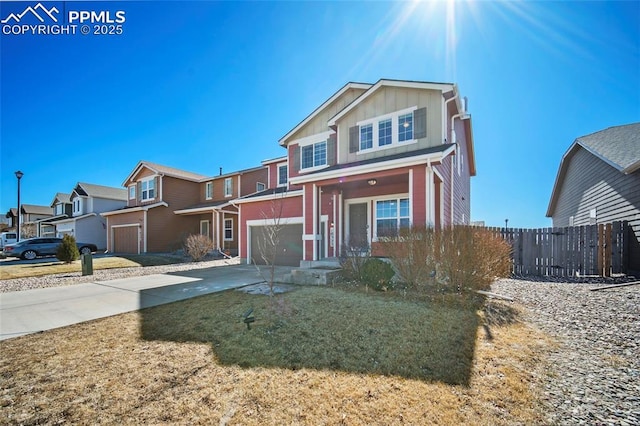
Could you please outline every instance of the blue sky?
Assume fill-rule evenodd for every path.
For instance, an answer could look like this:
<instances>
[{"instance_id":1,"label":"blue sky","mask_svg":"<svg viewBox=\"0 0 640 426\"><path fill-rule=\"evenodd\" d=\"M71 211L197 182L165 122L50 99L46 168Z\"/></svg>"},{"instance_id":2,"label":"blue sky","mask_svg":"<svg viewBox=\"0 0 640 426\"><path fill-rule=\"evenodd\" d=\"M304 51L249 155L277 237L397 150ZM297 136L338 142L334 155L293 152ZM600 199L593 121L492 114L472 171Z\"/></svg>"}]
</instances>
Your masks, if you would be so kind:
<instances>
[{"instance_id":1,"label":"blue sky","mask_svg":"<svg viewBox=\"0 0 640 426\"><path fill-rule=\"evenodd\" d=\"M24 172L20 193L23 203L49 205L56 192L70 192L78 181L119 187L140 159L207 175L253 167L265 159L285 155L276 141L348 81L372 82L385 78L457 83L462 95L467 96L473 119L477 174L472 180L472 218L500 227L508 217L510 226L527 227L551 226L545 214L560 159L575 138L612 126L640 121L640 2L206 2L41 2L46 8L57 7L65 17L71 10L102 11L125 11L122 35L79 34L60 35L0 34L0 88L1 186L0 213L16 206L16 169ZM38 2L1 2L0 19L22 11Z\"/></svg>"}]
</instances>

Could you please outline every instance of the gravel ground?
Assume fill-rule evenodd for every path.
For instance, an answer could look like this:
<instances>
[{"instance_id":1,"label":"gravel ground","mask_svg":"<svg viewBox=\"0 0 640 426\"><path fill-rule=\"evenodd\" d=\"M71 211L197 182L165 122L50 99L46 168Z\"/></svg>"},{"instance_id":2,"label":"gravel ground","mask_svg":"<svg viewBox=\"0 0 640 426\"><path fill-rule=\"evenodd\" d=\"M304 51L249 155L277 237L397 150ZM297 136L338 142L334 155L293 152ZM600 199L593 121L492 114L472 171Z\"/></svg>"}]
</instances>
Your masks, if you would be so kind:
<instances>
[{"instance_id":1,"label":"gravel ground","mask_svg":"<svg viewBox=\"0 0 640 426\"><path fill-rule=\"evenodd\" d=\"M597 291L589 290L603 284L541 282L518 279L504 279L493 284L492 290L497 293L514 297L517 303L524 307L525 320L552 336L558 343L549 355L548 373L544 385L544 401L549 424L558 425L640 425L640 285Z\"/></svg>"},{"instance_id":2,"label":"gravel ground","mask_svg":"<svg viewBox=\"0 0 640 426\"><path fill-rule=\"evenodd\" d=\"M239 258L232 259L222 259L198 262L193 262L156 266L110 269L94 270L94 275L82 276L81 272L51 275L39 277L21 278L4 280L0 280L0 293L50 287L63 286L81 283L110 280L136 276L148 275L214 267L218 266L235 265L239 265Z\"/></svg>"}]
</instances>

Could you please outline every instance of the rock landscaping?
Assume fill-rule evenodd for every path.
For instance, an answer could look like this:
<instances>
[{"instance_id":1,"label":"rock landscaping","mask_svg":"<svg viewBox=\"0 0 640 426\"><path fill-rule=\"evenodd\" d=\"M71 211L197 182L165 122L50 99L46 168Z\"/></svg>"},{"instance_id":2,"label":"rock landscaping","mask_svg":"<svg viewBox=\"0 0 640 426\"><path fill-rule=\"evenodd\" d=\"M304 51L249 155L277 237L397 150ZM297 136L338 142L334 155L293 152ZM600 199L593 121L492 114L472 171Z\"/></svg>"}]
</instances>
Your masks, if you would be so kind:
<instances>
[{"instance_id":1,"label":"rock landscaping","mask_svg":"<svg viewBox=\"0 0 640 426\"><path fill-rule=\"evenodd\" d=\"M609 280L598 279L596 284L590 283L545 282L519 279L502 279L493 284L492 291L513 297L524 308L524 319L556 339L557 345L547 356L548 374L543 383L544 393L543 397L549 424L560 425L640 425L640 285L620 287L597 291L590 290L613 282Z\"/></svg>"}]
</instances>

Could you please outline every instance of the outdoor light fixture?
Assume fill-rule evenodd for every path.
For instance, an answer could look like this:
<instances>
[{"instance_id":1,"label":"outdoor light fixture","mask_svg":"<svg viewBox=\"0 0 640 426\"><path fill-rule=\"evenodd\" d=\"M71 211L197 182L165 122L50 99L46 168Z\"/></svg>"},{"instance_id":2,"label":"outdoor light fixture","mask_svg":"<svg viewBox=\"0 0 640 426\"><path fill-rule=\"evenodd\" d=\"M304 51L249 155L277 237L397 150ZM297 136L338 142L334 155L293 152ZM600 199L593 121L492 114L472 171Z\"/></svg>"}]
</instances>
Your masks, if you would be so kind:
<instances>
[{"instance_id":1,"label":"outdoor light fixture","mask_svg":"<svg viewBox=\"0 0 640 426\"><path fill-rule=\"evenodd\" d=\"M377 184L377 180L375 179L370 179L366 182L371 186L373 186Z\"/></svg>"},{"instance_id":2,"label":"outdoor light fixture","mask_svg":"<svg viewBox=\"0 0 640 426\"><path fill-rule=\"evenodd\" d=\"M19 242L20 240L20 210L21 212L20 205L20 181L21 179L24 175L24 173L20 171L15 171L15 177L16 175L18 181L17 188L17 205L16 228L16 234L17 236L16 241Z\"/></svg>"}]
</instances>

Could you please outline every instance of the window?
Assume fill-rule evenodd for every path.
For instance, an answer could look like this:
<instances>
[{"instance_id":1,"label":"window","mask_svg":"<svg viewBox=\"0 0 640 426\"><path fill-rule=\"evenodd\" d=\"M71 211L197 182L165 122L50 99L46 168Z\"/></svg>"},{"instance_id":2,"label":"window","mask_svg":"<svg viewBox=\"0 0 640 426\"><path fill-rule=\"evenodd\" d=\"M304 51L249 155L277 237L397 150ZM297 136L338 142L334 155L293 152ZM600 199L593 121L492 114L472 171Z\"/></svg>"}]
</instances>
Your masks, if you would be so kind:
<instances>
[{"instance_id":1,"label":"window","mask_svg":"<svg viewBox=\"0 0 640 426\"><path fill-rule=\"evenodd\" d=\"M207 220L203 220L201 221L200 222L200 234L209 237L210 235L209 230L209 226L210 222Z\"/></svg>"},{"instance_id":2,"label":"window","mask_svg":"<svg viewBox=\"0 0 640 426\"><path fill-rule=\"evenodd\" d=\"M408 228L410 224L409 221L409 198L402 198L404 199L382 200L376 202L376 234L378 237L391 236L397 235L400 228Z\"/></svg>"},{"instance_id":3,"label":"window","mask_svg":"<svg viewBox=\"0 0 640 426\"><path fill-rule=\"evenodd\" d=\"M233 240L233 218L229 218L224 220L224 240L226 241Z\"/></svg>"},{"instance_id":4,"label":"window","mask_svg":"<svg viewBox=\"0 0 640 426\"><path fill-rule=\"evenodd\" d=\"M408 141L413 139L413 113L408 113L410 114L405 114L398 117L398 141L401 142Z\"/></svg>"},{"instance_id":5,"label":"window","mask_svg":"<svg viewBox=\"0 0 640 426\"><path fill-rule=\"evenodd\" d=\"M136 184L129 186L129 199L135 199L136 197Z\"/></svg>"},{"instance_id":6,"label":"window","mask_svg":"<svg viewBox=\"0 0 640 426\"><path fill-rule=\"evenodd\" d=\"M231 197L233 194L233 179L231 178L225 178L224 187L225 198L226 197Z\"/></svg>"},{"instance_id":7,"label":"window","mask_svg":"<svg viewBox=\"0 0 640 426\"><path fill-rule=\"evenodd\" d=\"M372 149L373 145L373 124L368 124L360 127L360 150Z\"/></svg>"},{"instance_id":8,"label":"window","mask_svg":"<svg viewBox=\"0 0 640 426\"><path fill-rule=\"evenodd\" d=\"M82 209L81 203L81 199L78 197L73 200L73 213L81 213Z\"/></svg>"},{"instance_id":9,"label":"window","mask_svg":"<svg viewBox=\"0 0 640 426\"><path fill-rule=\"evenodd\" d=\"M265 184L261 182L257 182L256 185L256 191L259 192L264 191L266 189L266 185Z\"/></svg>"},{"instance_id":10,"label":"window","mask_svg":"<svg viewBox=\"0 0 640 426\"><path fill-rule=\"evenodd\" d=\"M149 180L141 181L141 198L143 201L147 200L151 200L155 198L155 182L154 178Z\"/></svg>"},{"instance_id":11,"label":"window","mask_svg":"<svg viewBox=\"0 0 640 426\"><path fill-rule=\"evenodd\" d=\"M301 148L301 167L302 169L326 165L326 141L322 141L311 145L306 145Z\"/></svg>"},{"instance_id":12,"label":"window","mask_svg":"<svg viewBox=\"0 0 640 426\"><path fill-rule=\"evenodd\" d=\"M357 122L355 126L349 128L349 153L391 148L401 144L414 142L418 139L426 137L426 107L420 108L415 106Z\"/></svg>"},{"instance_id":13,"label":"window","mask_svg":"<svg viewBox=\"0 0 640 426\"><path fill-rule=\"evenodd\" d=\"M60 203L59 203L55 205L55 215L62 215L64 212L64 205Z\"/></svg>"},{"instance_id":14,"label":"window","mask_svg":"<svg viewBox=\"0 0 640 426\"><path fill-rule=\"evenodd\" d=\"M378 146L384 146L392 144L392 119L381 120L378 124Z\"/></svg>"},{"instance_id":15,"label":"window","mask_svg":"<svg viewBox=\"0 0 640 426\"><path fill-rule=\"evenodd\" d=\"M205 186L205 197L208 201L209 200L213 198L213 182L207 182Z\"/></svg>"},{"instance_id":16,"label":"window","mask_svg":"<svg viewBox=\"0 0 640 426\"><path fill-rule=\"evenodd\" d=\"M288 166L285 164L278 166L278 186L284 186L287 184L288 180Z\"/></svg>"}]
</instances>

